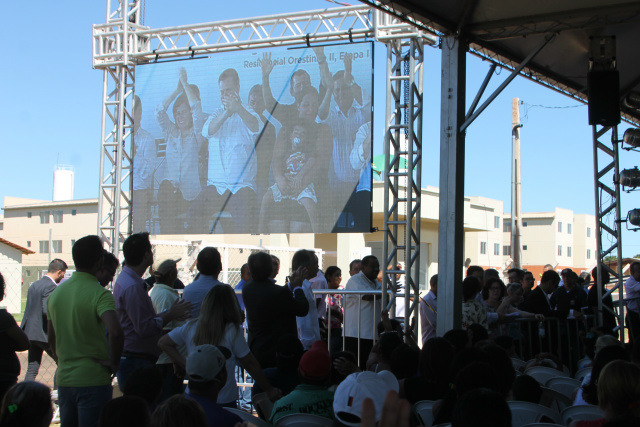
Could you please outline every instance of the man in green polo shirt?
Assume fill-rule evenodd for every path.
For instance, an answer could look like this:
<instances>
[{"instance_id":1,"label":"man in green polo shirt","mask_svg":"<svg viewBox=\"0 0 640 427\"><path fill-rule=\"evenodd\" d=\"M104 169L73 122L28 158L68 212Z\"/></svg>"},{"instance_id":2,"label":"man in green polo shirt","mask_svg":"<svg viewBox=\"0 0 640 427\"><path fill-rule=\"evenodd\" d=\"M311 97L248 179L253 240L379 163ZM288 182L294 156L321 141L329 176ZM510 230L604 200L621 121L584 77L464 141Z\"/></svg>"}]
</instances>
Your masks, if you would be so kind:
<instances>
[{"instance_id":1,"label":"man in green polo shirt","mask_svg":"<svg viewBox=\"0 0 640 427\"><path fill-rule=\"evenodd\" d=\"M47 299L48 329L49 344L58 363L57 383L59 387L58 394L62 427L89 427L97 425L101 409L112 397L111 380L118 368L124 340L122 331L116 315L115 301L111 293L100 285L96 275L102 264L103 252L102 242L99 237L90 235L77 240L72 249L72 256L76 269L71 278L60 285Z\"/></svg>"}]
</instances>

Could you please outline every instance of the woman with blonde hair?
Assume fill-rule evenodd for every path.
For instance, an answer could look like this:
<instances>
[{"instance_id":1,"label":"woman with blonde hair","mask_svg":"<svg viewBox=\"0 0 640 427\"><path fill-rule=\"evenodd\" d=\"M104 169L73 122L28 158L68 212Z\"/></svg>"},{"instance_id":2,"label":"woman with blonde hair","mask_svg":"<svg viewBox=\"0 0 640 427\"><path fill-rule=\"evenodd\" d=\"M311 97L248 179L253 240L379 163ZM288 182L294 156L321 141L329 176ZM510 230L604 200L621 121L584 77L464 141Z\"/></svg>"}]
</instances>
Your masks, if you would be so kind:
<instances>
[{"instance_id":1,"label":"woman with blonde hair","mask_svg":"<svg viewBox=\"0 0 640 427\"><path fill-rule=\"evenodd\" d=\"M230 285L221 284L212 288L204 298L199 318L173 330L159 340L158 345L172 360L178 371L184 374L186 367L186 357L179 352L178 346L186 346L188 355L199 345L208 344L226 347L232 354L226 361L227 377L227 382L219 393L217 402L222 406L237 408L238 391L235 379L236 359L244 369L248 371L257 384L262 388L273 401L277 400L280 396L280 390L273 387L264 375L260 364L251 352L245 339L241 325L243 319L239 307L236 296Z\"/></svg>"},{"instance_id":2,"label":"woman with blonde hair","mask_svg":"<svg viewBox=\"0 0 640 427\"><path fill-rule=\"evenodd\" d=\"M604 418L590 421L575 421L570 424L570 427L597 427L601 426L605 423L640 417L640 367L630 362L623 360L615 360L606 365L599 375L597 384L598 400L598 405L604 412Z\"/></svg>"}]
</instances>

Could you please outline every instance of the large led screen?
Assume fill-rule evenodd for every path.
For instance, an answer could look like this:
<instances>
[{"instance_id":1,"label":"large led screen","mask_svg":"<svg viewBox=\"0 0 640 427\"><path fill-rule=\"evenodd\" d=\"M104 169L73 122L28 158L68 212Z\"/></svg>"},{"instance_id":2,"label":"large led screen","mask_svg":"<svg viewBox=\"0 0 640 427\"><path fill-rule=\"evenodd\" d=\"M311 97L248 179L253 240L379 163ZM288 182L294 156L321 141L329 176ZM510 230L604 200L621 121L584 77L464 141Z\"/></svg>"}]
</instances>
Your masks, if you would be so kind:
<instances>
[{"instance_id":1,"label":"large led screen","mask_svg":"<svg viewBox=\"0 0 640 427\"><path fill-rule=\"evenodd\" d=\"M134 232L146 230L153 234L243 233L247 234L284 233L370 232L371 227L371 159L373 43L353 43L344 45L293 49L279 48L221 53L204 58L146 64L137 67L135 77L132 222Z\"/></svg>"}]
</instances>

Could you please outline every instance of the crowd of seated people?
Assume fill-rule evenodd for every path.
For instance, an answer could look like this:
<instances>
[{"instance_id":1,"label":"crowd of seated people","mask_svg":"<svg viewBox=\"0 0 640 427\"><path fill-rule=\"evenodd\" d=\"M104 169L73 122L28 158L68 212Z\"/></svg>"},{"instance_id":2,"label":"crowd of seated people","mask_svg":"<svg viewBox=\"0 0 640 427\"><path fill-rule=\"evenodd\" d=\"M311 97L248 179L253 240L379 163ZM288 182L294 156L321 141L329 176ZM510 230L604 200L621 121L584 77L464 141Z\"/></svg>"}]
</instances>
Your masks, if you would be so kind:
<instances>
[{"instance_id":1,"label":"crowd of seated people","mask_svg":"<svg viewBox=\"0 0 640 427\"><path fill-rule=\"evenodd\" d=\"M421 401L432 401L430 422L434 425L471 426L512 426L511 400L542 404L545 385L524 371L534 365L552 366L557 377L568 376L562 359L550 348L516 370L514 359L520 357L507 328L488 329L486 306L492 307L496 313L535 313L522 310L520 286L510 296L498 277L486 275L483 299L480 295L482 281L475 275L468 276L461 285L465 296L464 329L454 329L418 344L406 335L400 322L381 309L370 351L363 357L338 345L331 349L328 336L315 341L306 352L300 338L310 336L299 328L318 327L329 319L304 324L296 320L309 314L310 302L303 289L318 273L317 256L311 251L299 250L292 259L293 271L282 286L275 281L273 256L263 252L250 254L241 296L246 310L246 320L231 286L218 281L220 254L210 247L197 262L203 276L195 281L198 292L186 292L192 284L185 286L185 297L164 306L169 313L153 313L146 319L129 304L126 311L116 299L113 305L108 304L111 294L94 278L105 255L92 238L81 242L73 257L81 275L70 281L71 286L86 287L106 301L92 314L105 323L95 339L97 350L81 346L72 355L87 358L86 365L112 373L110 379L120 370L122 361L135 362L124 383L118 383L122 396L114 398L109 384L109 397L89 411L83 405L86 398L99 400L105 386L86 384L69 374L69 353L56 338L64 335L62 314L57 309L56 292L69 292L69 284L54 290L48 304L50 341L62 375L58 397L63 427L78 425L119 426L243 426L247 419L238 409L237 365L247 370L254 380L253 402L266 395L269 410L256 412L273 426L286 416L309 413L325 419L328 426L415 426L423 421L410 409ZM579 366L591 366L591 372L571 396L575 404L601 407L602 417L590 424L575 419L572 426L608 426L640 416L640 366L637 348L628 348L611 335L601 334ZM22 381L7 389L0 410L0 426L50 425L53 413L49 388L34 381ZM125 240L125 278L146 289L141 274L154 262L146 232ZM359 260L362 270L354 271L345 288L353 281L380 289L376 281L379 265L375 257ZM130 340L148 340L139 324L153 322L155 355L125 351L132 346ZM168 394L165 382L174 380L157 360L161 349L167 355L175 376L187 386ZM325 310L353 316L334 295L328 294ZM550 273L544 276L540 291L550 295L556 291L556 278ZM159 305L144 292L137 303L153 309ZM108 315L110 310L131 318L131 325ZM170 290L177 276L171 273L164 282L157 282ZM9 324L2 339L9 344L14 332ZM367 304L381 305L376 295L365 295ZM166 260L157 264L156 274L165 272ZM10 351L23 349L19 343L8 346ZM547 307L545 315L557 311L557 307ZM328 289L339 292L339 281ZM200 308L197 317L190 318L196 306ZM328 279L336 269L328 267ZM528 296L535 299L536 288ZM96 259L86 258L94 251Z\"/></svg>"}]
</instances>

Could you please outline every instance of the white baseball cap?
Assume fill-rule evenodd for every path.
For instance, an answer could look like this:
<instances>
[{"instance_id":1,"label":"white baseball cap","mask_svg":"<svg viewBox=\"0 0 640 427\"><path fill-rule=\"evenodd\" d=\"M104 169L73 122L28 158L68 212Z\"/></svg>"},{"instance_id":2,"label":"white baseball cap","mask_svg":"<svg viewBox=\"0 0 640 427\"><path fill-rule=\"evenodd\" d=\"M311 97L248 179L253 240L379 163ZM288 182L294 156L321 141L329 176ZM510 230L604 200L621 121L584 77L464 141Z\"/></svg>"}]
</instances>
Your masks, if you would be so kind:
<instances>
[{"instance_id":1,"label":"white baseball cap","mask_svg":"<svg viewBox=\"0 0 640 427\"><path fill-rule=\"evenodd\" d=\"M186 371L189 381L202 382L208 382L214 380L220 371L225 368L227 358L231 356L231 352L224 347L205 344L196 347L188 356L186 360Z\"/></svg>"},{"instance_id":2,"label":"white baseball cap","mask_svg":"<svg viewBox=\"0 0 640 427\"><path fill-rule=\"evenodd\" d=\"M359 426L361 421L362 402L366 398L370 398L374 403L376 414L376 422L380 421L383 405L387 392L391 390L399 392L399 385L395 376L390 371L383 371L376 373L369 371L350 374L343 382L339 384L335 392L333 406L335 415L338 420L345 425L350 426Z\"/></svg>"}]
</instances>

